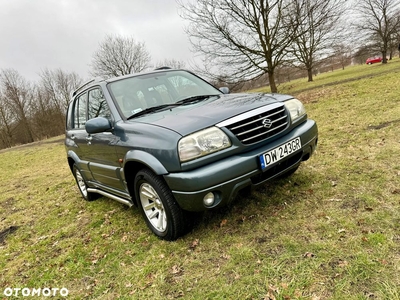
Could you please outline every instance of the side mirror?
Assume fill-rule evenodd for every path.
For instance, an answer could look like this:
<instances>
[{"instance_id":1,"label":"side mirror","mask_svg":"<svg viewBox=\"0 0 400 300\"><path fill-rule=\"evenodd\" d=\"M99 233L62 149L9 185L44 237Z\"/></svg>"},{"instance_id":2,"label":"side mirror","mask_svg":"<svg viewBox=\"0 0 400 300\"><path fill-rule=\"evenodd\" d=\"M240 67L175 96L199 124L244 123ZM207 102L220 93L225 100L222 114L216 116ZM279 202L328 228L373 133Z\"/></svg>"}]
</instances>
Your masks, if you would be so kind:
<instances>
[{"instance_id":1,"label":"side mirror","mask_svg":"<svg viewBox=\"0 0 400 300\"><path fill-rule=\"evenodd\" d=\"M227 87L220 87L219 90L224 94L229 94L230 92L229 88Z\"/></svg>"},{"instance_id":2,"label":"side mirror","mask_svg":"<svg viewBox=\"0 0 400 300\"><path fill-rule=\"evenodd\" d=\"M86 122L85 127L86 131L90 134L99 133L107 131L111 129L112 127L109 120L107 118L101 117L97 117L92 119L91 119Z\"/></svg>"}]
</instances>

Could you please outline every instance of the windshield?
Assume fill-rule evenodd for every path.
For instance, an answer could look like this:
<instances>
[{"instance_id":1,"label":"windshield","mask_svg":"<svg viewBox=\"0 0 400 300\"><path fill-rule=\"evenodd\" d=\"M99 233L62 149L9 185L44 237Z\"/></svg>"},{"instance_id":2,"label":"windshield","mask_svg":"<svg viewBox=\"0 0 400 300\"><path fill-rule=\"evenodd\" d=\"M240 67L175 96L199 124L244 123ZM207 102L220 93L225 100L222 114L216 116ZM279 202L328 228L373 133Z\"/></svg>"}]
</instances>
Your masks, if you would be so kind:
<instances>
[{"instance_id":1,"label":"windshield","mask_svg":"<svg viewBox=\"0 0 400 300\"><path fill-rule=\"evenodd\" d=\"M185 71L171 71L167 70L164 72L160 72L140 75L121 79L108 84L108 88L115 101L119 107L125 118L133 117L143 111L152 112L157 111L156 107L164 108L169 106L173 107L187 102L181 100L192 98L197 100L203 96L205 100L208 96L219 95L223 93L205 81L194 75Z\"/></svg>"}]
</instances>

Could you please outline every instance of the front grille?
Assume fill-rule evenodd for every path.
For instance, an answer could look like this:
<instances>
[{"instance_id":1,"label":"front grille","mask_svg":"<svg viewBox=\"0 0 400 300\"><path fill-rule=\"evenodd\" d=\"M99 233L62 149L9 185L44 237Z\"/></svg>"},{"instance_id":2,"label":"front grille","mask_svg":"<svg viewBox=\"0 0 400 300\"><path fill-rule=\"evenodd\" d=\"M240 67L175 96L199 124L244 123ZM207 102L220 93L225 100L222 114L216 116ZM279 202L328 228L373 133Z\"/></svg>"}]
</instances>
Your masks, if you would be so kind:
<instances>
[{"instance_id":1,"label":"front grille","mask_svg":"<svg viewBox=\"0 0 400 300\"><path fill-rule=\"evenodd\" d=\"M259 112L254 115L226 126L243 144L252 144L264 140L273 136L281 132L287 127L288 123L288 117L284 106L283 104L268 110Z\"/></svg>"}]
</instances>

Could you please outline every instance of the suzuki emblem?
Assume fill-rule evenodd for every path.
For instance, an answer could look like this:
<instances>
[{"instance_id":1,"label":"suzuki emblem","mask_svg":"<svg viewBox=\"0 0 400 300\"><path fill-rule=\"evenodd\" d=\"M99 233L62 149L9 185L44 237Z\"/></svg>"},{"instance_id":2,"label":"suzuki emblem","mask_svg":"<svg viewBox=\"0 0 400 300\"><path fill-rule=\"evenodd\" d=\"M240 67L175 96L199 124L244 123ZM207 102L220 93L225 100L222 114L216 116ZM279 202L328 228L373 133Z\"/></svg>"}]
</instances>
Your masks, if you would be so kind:
<instances>
[{"instance_id":1,"label":"suzuki emblem","mask_svg":"<svg viewBox=\"0 0 400 300\"><path fill-rule=\"evenodd\" d=\"M263 127L270 129L268 128L271 128L272 124L272 121L269 119L265 119L262 121Z\"/></svg>"}]
</instances>

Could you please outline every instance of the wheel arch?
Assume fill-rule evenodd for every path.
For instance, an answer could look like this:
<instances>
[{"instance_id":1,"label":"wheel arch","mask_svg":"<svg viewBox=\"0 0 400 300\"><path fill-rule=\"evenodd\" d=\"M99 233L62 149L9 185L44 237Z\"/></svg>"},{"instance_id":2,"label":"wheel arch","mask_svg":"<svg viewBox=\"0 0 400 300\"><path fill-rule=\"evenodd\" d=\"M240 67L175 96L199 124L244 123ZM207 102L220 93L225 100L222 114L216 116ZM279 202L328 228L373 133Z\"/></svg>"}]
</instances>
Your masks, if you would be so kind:
<instances>
[{"instance_id":1,"label":"wheel arch","mask_svg":"<svg viewBox=\"0 0 400 300\"><path fill-rule=\"evenodd\" d=\"M154 174L162 176L169 173L166 169L158 159L152 155L146 152L138 150L132 150L127 153L124 160L123 170L126 183L130 194L136 206L138 205L137 200L135 196L134 183L135 178L138 172L143 169L147 169L151 170Z\"/></svg>"},{"instance_id":2,"label":"wheel arch","mask_svg":"<svg viewBox=\"0 0 400 300\"><path fill-rule=\"evenodd\" d=\"M73 166L74 164L79 162L79 158L78 157L74 152L70 151L68 151L67 155L67 159L69 167L71 172L73 173Z\"/></svg>"}]
</instances>

